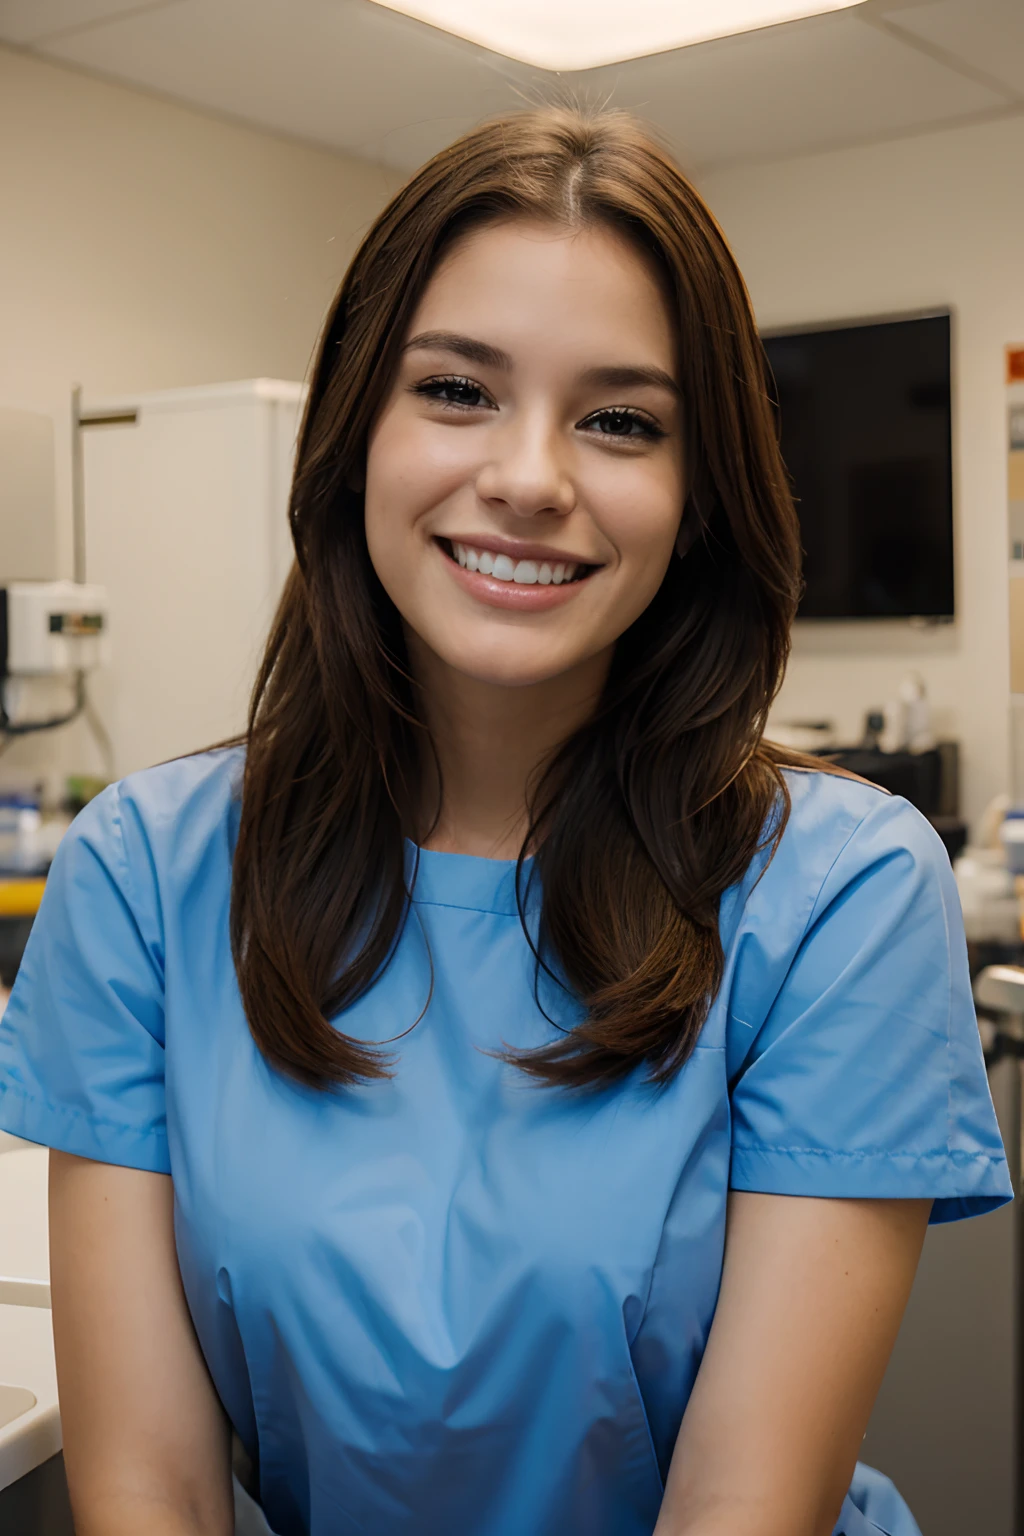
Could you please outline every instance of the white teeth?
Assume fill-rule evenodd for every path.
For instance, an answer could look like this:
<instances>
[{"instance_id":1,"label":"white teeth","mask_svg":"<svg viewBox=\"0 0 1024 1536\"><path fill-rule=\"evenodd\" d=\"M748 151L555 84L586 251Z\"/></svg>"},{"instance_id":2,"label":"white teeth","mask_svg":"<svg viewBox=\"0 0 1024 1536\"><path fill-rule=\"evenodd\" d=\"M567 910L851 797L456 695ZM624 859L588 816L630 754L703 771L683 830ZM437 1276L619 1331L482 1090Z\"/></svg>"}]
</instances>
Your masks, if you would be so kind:
<instances>
[{"instance_id":1,"label":"white teeth","mask_svg":"<svg viewBox=\"0 0 1024 1536\"><path fill-rule=\"evenodd\" d=\"M574 579L580 567L576 562L540 562L530 559L515 561L506 554L497 554L452 541L451 548L454 558L461 567L503 581L526 585L559 585Z\"/></svg>"}]
</instances>

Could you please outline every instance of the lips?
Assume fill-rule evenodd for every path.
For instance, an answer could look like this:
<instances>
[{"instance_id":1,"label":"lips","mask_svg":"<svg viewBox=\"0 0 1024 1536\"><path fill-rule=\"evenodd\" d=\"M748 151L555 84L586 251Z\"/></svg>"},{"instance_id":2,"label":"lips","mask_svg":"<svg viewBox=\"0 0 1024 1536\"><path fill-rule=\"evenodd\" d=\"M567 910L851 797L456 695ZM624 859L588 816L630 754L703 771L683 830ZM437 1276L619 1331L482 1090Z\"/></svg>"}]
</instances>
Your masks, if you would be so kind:
<instances>
[{"instance_id":1,"label":"lips","mask_svg":"<svg viewBox=\"0 0 1024 1536\"><path fill-rule=\"evenodd\" d=\"M580 591L586 581L599 567L570 559L542 546L525 546L502 540L503 548L495 549L490 539L487 546L437 536L435 542L458 585L485 605L525 613L540 612L559 605Z\"/></svg>"}]
</instances>

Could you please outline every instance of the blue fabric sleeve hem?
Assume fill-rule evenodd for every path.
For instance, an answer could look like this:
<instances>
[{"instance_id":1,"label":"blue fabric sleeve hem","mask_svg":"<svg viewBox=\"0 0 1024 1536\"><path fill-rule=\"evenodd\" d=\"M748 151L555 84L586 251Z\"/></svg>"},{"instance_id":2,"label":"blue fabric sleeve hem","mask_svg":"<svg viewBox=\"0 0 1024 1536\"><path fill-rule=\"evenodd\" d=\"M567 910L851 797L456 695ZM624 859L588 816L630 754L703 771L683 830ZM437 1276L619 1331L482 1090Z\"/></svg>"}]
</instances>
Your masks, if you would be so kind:
<instances>
[{"instance_id":1,"label":"blue fabric sleeve hem","mask_svg":"<svg viewBox=\"0 0 1024 1536\"><path fill-rule=\"evenodd\" d=\"M35 1099L9 1083L0 1083L0 1128L29 1141L95 1161L169 1175L171 1171L166 1133L158 1129L142 1130L109 1122L92 1121L76 1109Z\"/></svg>"},{"instance_id":2,"label":"blue fabric sleeve hem","mask_svg":"<svg viewBox=\"0 0 1024 1536\"><path fill-rule=\"evenodd\" d=\"M848 1153L821 1149L771 1148L733 1144L730 1187L738 1191L824 1198L879 1199L933 1199L931 1225L982 1214L996 1209L1014 1198L1003 1157L978 1153L941 1152L922 1154L875 1151Z\"/></svg>"}]
</instances>

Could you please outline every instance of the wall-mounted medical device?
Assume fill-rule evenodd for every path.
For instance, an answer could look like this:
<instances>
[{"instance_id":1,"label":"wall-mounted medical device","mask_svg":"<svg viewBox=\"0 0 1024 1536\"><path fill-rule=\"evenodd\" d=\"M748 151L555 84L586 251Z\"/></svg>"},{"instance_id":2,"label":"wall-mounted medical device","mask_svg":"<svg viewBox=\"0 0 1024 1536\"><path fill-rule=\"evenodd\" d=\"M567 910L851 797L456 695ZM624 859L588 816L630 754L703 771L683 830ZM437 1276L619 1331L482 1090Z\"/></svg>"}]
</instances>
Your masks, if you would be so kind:
<instances>
[{"instance_id":1,"label":"wall-mounted medical device","mask_svg":"<svg viewBox=\"0 0 1024 1536\"><path fill-rule=\"evenodd\" d=\"M21 678L77 674L90 671L108 660L108 627L107 594L102 586L65 581L48 582L13 582L0 589L0 676Z\"/></svg>"},{"instance_id":2,"label":"wall-mounted medical device","mask_svg":"<svg viewBox=\"0 0 1024 1536\"><path fill-rule=\"evenodd\" d=\"M0 739L50 730L70 723L87 709L85 676L108 660L108 610L106 590L101 586L67 581L17 581L0 588ZM53 691L42 684L71 684L73 700L57 714L46 708ZM58 698L67 692L59 688Z\"/></svg>"}]
</instances>

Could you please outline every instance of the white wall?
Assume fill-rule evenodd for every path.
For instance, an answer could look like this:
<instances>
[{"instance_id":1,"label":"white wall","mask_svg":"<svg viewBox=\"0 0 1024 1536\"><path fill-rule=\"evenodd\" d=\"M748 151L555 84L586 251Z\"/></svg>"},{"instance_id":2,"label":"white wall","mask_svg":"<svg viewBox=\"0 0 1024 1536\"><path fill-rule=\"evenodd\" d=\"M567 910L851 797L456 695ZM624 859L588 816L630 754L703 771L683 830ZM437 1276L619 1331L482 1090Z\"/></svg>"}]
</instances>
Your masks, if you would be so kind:
<instances>
[{"instance_id":1,"label":"white wall","mask_svg":"<svg viewBox=\"0 0 1024 1536\"><path fill-rule=\"evenodd\" d=\"M305 373L321 320L357 239L401 179L391 170L222 121L156 98L0 48L0 405L51 414L56 427L58 548L62 574L71 574L69 390L80 382L87 398L262 376L299 380ZM57 755L66 767L99 768L85 735L78 727L57 739L29 738L5 754L4 769Z\"/></svg>"},{"instance_id":2,"label":"white wall","mask_svg":"<svg viewBox=\"0 0 1024 1536\"><path fill-rule=\"evenodd\" d=\"M1008 742L1007 447L1004 346L1024 339L1024 118L1019 118L828 154L723 171L705 179L701 187L735 248L763 327L949 305L955 309L957 505L956 551L957 621L952 629L917 634L895 625L800 625L788 677L776 711L780 718L834 718L846 740L859 736L865 710L883 704L910 667L924 674L943 733L958 737L963 744L964 810L975 820L989 797L1006 787Z\"/></svg>"}]
</instances>

